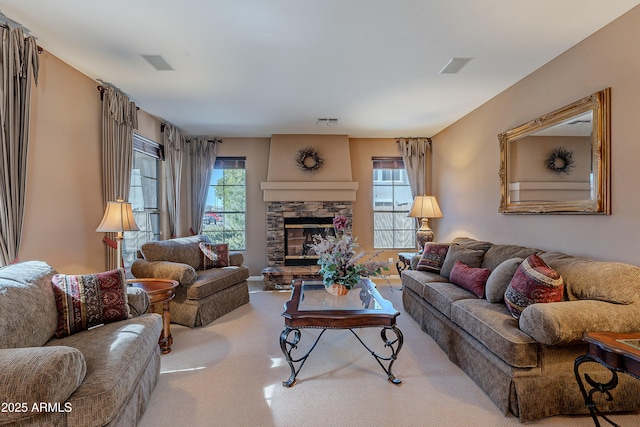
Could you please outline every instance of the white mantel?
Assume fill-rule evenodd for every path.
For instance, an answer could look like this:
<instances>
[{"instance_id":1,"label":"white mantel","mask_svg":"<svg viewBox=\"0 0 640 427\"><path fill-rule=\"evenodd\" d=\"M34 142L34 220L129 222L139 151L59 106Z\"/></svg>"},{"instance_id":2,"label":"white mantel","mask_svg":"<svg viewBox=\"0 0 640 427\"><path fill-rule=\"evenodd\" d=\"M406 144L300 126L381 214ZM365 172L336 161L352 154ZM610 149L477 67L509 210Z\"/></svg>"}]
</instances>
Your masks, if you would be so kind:
<instances>
[{"instance_id":1,"label":"white mantel","mask_svg":"<svg viewBox=\"0 0 640 427\"><path fill-rule=\"evenodd\" d=\"M272 135L270 146L267 181L261 183L264 201L355 201L358 184L352 180L350 153L348 135L291 135ZM299 151L310 146L314 148L321 154L324 161L323 167L312 173L300 170L296 162L296 158Z\"/></svg>"}]
</instances>

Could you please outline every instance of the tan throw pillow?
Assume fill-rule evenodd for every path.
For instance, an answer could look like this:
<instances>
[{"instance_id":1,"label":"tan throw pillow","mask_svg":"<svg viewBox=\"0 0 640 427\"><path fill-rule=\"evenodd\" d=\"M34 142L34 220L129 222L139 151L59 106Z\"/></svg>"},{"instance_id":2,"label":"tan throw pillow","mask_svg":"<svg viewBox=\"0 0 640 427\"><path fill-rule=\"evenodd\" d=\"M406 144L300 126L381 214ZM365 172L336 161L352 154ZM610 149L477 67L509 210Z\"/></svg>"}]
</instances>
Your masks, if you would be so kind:
<instances>
[{"instance_id":1,"label":"tan throw pillow","mask_svg":"<svg viewBox=\"0 0 640 427\"><path fill-rule=\"evenodd\" d=\"M513 258L504 261L500 264L492 271L487 280L485 290L486 298L489 302L496 303L500 303L504 302L504 295L506 290L516 271L522 262L523 258Z\"/></svg>"},{"instance_id":2,"label":"tan throw pillow","mask_svg":"<svg viewBox=\"0 0 640 427\"><path fill-rule=\"evenodd\" d=\"M468 249L456 244L450 246L440 271L440 275L446 278L450 278L451 272L456 261L460 261L470 267L476 268L480 267L484 254L484 250L478 250Z\"/></svg>"}]
</instances>

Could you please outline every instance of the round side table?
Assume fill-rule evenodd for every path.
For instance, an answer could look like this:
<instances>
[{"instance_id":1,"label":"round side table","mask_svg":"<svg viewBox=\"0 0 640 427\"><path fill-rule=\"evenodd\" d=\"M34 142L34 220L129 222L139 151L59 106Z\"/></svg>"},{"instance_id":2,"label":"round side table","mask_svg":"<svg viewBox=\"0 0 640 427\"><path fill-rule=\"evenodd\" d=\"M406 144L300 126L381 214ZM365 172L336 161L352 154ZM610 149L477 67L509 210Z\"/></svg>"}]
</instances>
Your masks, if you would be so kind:
<instances>
[{"instance_id":1,"label":"round side table","mask_svg":"<svg viewBox=\"0 0 640 427\"><path fill-rule=\"evenodd\" d=\"M163 319L163 328L159 340L159 344L163 354L171 353L171 347L173 340L170 331L170 301L175 297L175 289L180 282L168 279L143 278L141 279L133 279L127 281L128 285L142 289L149 295L151 307L161 303L163 307L162 315Z\"/></svg>"}]
</instances>

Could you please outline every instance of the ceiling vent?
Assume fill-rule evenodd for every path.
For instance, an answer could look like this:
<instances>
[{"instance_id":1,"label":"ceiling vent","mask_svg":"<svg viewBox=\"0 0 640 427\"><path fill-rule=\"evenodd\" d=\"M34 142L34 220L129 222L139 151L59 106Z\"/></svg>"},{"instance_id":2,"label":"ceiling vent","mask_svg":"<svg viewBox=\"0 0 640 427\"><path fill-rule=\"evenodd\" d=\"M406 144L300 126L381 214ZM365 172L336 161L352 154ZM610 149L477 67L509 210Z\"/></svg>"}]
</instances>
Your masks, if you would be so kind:
<instances>
[{"instance_id":1,"label":"ceiling vent","mask_svg":"<svg viewBox=\"0 0 640 427\"><path fill-rule=\"evenodd\" d=\"M472 57L453 57L445 66L445 67L441 69L440 74L454 74L460 71L460 69L473 59Z\"/></svg>"},{"instance_id":2,"label":"ceiling vent","mask_svg":"<svg viewBox=\"0 0 640 427\"><path fill-rule=\"evenodd\" d=\"M140 55L148 62L158 71L174 71L170 64L160 55Z\"/></svg>"},{"instance_id":3,"label":"ceiling vent","mask_svg":"<svg viewBox=\"0 0 640 427\"><path fill-rule=\"evenodd\" d=\"M337 126L338 124L338 119L336 118L318 118L316 122L318 126L324 125L325 126Z\"/></svg>"}]
</instances>

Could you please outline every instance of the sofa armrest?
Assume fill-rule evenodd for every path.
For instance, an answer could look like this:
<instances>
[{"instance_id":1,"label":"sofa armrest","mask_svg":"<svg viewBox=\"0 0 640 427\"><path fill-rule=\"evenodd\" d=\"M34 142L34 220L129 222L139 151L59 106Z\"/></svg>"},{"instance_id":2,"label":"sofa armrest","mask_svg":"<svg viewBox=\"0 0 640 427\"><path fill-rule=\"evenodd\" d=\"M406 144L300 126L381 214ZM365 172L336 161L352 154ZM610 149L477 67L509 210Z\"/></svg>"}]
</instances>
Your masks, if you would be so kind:
<instances>
[{"instance_id":1,"label":"sofa armrest","mask_svg":"<svg viewBox=\"0 0 640 427\"><path fill-rule=\"evenodd\" d=\"M3 413L3 421L16 422L23 418L33 417L32 405L42 402L65 402L84 380L87 370L84 356L80 351L74 348L63 346L50 346L48 347L39 347L0 349L0 402L11 403L22 405L19 409Z\"/></svg>"},{"instance_id":2,"label":"sofa armrest","mask_svg":"<svg viewBox=\"0 0 640 427\"><path fill-rule=\"evenodd\" d=\"M640 303L624 305L594 300L580 300L549 303L542 303L534 304L524 309L519 320L520 329L542 344L551 345L580 342L587 331L595 331L621 333L636 332L640 323Z\"/></svg>"},{"instance_id":3,"label":"sofa armrest","mask_svg":"<svg viewBox=\"0 0 640 427\"><path fill-rule=\"evenodd\" d=\"M145 291L140 288L129 286L127 288L127 296L129 308L132 317L137 317L145 313L148 309L150 305L150 300L149 295Z\"/></svg>"},{"instance_id":4,"label":"sofa armrest","mask_svg":"<svg viewBox=\"0 0 640 427\"><path fill-rule=\"evenodd\" d=\"M229 255L229 265L232 266L242 266L244 261L244 257L242 253L236 252L230 252Z\"/></svg>"},{"instance_id":5,"label":"sofa armrest","mask_svg":"<svg viewBox=\"0 0 640 427\"><path fill-rule=\"evenodd\" d=\"M194 283L197 277L196 270L191 266L187 264L165 261L157 261L137 260L133 262L131 269L132 274L137 278L158 278L176 280L182 285L189 285Z\"/></svg>"}]
</instances>

